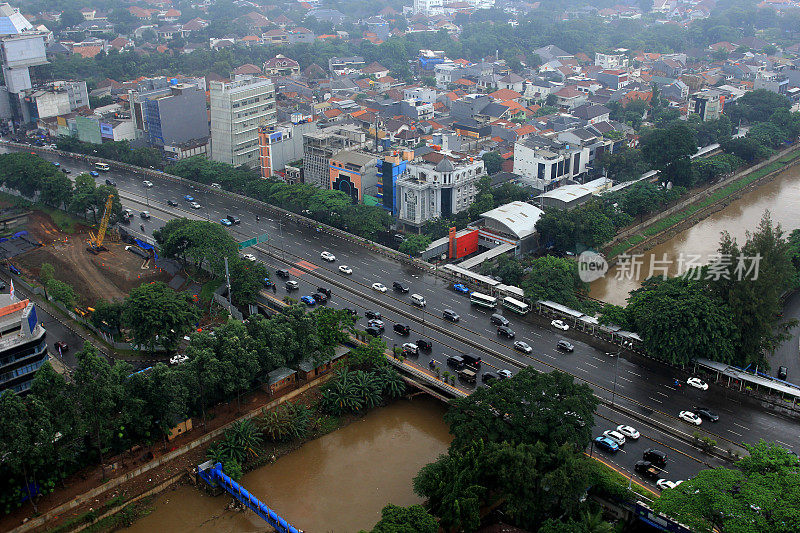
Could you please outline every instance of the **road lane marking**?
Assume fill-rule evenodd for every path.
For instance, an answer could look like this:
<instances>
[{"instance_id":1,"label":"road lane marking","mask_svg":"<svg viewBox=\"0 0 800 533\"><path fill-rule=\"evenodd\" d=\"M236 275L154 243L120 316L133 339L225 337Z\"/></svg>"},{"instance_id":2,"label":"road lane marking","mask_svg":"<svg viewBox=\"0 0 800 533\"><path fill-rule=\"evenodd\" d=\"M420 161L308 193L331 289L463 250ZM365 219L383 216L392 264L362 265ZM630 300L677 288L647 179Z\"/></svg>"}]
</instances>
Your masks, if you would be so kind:
<instances>
[{"instance_id":1,"label":"road lane marking","mask_svg":"<svg viewBox=\"0 0 800 533\"><path fill-rule=\"evenodd\" d=\"M596 369L599 368L595 365L587 362L585 363L588 367L589 366Z\"/></svg>"},{"instance_id":2,"label":"road lane marking","mask_svg":"<svg viewBox=\"0 0 800 533\"><path fill-rule=\"evenodd\" d=\"M620 377L618 378L633 384L633 380L631 380L623 376L617 376Z\"/></svg>"},{"instance_id":3,"label":"road lane marking","mask_svg":"<svg viewBox=\"0 0 800 533\"><path fill-rule=\"evenodd\" d=\"M649 399L658 403L660 404L664 403L660 400L656 399L652 397L649 397Z\"/></svg>"},{"instance_id":4,"label":"road lane marking","mask_svg":"<svg viewBox=\"0 0 800 533\"><path fill-rule=\"evenodd\" d=\"M728 429L727 431L736 435L740 437L742 437L742 434L736 432L732 430Z\"/></svg>"},{"instance_id":5,"label":"road lane marking","mask_svg":"<svg viewBox=\"0 0 800 533\"><path fill-rule=\"evenodd\" d=\"M661 395L665 397L667 397L669 396L665 393L658 391L656 391L656 393Z\"/></svg>"},{"instance_id":6,"label":"road lane marking","mask_svg":"<svg viewBox=\"0 0 800 533\"><path fill-rule=\"evenodd\" d=\"M739 427L748 431L749 431L749 428L738 423L734 422L734 426L735 425Z\"/></svg>"}]
</instances>

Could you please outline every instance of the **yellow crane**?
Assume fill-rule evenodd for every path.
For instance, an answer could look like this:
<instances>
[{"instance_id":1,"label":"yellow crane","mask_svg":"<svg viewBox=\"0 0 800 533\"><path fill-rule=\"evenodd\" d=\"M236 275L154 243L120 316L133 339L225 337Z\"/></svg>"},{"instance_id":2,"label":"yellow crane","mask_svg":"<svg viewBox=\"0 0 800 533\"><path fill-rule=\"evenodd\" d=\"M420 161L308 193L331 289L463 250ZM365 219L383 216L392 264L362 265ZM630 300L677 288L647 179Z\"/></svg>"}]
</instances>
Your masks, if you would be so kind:
<instances>
[{"instance_id":1,"label":"yellow crane","mask_svg":"<svg viewBox=\"0 0 800 533\"><path fill-rule=\"evenodd\" d=\"M114 195L110 194L107 199L105 206L104 213L101 220L97 235L90 232L90 237L88 251L95 254L105 250L103 246L110 216L112 211L112 206Z\"/></svg>"}]
</instances>

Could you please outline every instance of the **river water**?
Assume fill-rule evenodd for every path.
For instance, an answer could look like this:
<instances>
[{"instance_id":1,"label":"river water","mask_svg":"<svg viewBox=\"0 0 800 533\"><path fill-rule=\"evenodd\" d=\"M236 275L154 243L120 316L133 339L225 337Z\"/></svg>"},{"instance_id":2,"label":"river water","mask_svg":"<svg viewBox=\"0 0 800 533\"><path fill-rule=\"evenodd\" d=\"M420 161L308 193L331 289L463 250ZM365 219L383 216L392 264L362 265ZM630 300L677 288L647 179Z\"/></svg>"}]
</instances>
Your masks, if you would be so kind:
<instances>
[{"instance_id":1,"label":"river water","mask_svg":"<svg viewBox=\"0 0 800 533\"><path fill-rule=\"evenodd\" d=\"M773 222L779 223L787 234L800 227L800 167L796 166L782 173L773 180L744 195L740 198L669 240L643 252L641 269L638 276L630 269L621 269L615 265L605 276L591 284L590 295L601 300L624 306L629 292L639 287L642 281L650 275L651 265L655 275L662 275L662 266L672 275L684 272L686 268L680 268L681 258L688 262L694 256L700 256L701 263L708 263L707 256L716 252L722 231L727 231L740 243L744 242L747 231L755 231L766 209L770 211Z\"/></svg>"},{"instance_id":2,"label":"river water","mask_svg":"<svg viewBox=\"0 0 800 533\"><path fill-rule=\"evenodd\" d=\"M400 400L370 413L340 430L305 444L302 448L243 476L241 484L295 526L307 532L356 532L362 529L370 530L380 517L380 510L388 503L405 506L422 502L412 491L412 480L422 466L434 460L447 449L451 439L443 419L445 405L427 396L418 396L411 400ZM213 498L190 486L181 486L157 496L153 513L135 523L127 532L150 533L154 531L187 532L261 532L266 530L265 522L252 513L224 510L231 498L224 496Z\"/></svg>"}]
</instances>

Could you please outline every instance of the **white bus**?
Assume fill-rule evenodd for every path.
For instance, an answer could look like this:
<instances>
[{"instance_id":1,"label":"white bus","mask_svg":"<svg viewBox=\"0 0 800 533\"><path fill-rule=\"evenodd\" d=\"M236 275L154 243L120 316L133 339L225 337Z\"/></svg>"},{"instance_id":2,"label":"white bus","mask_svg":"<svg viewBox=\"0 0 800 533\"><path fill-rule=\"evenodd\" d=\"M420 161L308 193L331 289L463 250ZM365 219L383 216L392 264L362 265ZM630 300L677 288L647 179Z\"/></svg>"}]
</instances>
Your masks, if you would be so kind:
<instances>
[{"instance_id":1,"label":"white bus","mask_svg":"<svg viewBox=\"0 0 800 533\"><path fill-rule=\"evenodd\" d=\"M99 162L95 163L95 168L100 171L104 171L105 172L110 170L110 168L108 164L102 162Z\"/></svg>"},{"instance_id":2,"label":"white bus","mask_svg":"<svg viewBox=\"0 0 800 533\"><path fill-rule=\"evenodd\" d=\"M531 306L528 304L516 299L509 297L505 297L502 301L502 305L507 308L516 313L523 315L527 314L530 310Z\"/></svg>"},{"instance_id":3,"label":"white bus","mask_svg":"<svg viewBox=\"0 0 800 533\"><path fill-rule=\"evenodd\" d=\"M490 296L477 292L472 292L470 296L471 303L481 306L489 308L496 308L497 304L497 298Z\"/></svg>"}]
</instances>

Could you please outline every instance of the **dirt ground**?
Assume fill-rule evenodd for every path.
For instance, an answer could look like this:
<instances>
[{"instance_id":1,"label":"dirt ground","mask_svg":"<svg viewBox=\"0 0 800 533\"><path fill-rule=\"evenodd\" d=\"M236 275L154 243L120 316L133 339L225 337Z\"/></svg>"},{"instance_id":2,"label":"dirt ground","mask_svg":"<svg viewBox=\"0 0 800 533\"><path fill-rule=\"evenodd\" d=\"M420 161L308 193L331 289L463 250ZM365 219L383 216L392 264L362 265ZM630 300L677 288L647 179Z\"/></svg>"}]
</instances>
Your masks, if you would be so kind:
<instances>
[{"instance_id":1,"label":"dirt ground","mask_svg":"<svg viewBox=\"0 0 800 533\"><path fill-rule=\"evenodd\" d=\"M55 268L55 277L73 286L81 304L85 306L90 306L102 298L108 300L123 299L132 288L151 281L169 281L170 275L156 268L150 261L146 263L141 258L125 250L125 244L120 241L114 242L107 238L104 245L108 250L95 256L86 250L89 237L88 228L81 228L81 232L69 235L61 232L46 213L34 212L25 227L34 239L39 241L43 246L16 257L13 262L30 278L38 279L42 263L51 263Z\"/></svg>"}]
</instances>

